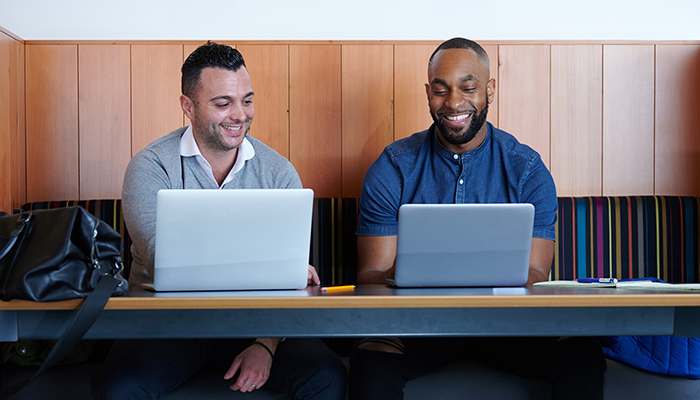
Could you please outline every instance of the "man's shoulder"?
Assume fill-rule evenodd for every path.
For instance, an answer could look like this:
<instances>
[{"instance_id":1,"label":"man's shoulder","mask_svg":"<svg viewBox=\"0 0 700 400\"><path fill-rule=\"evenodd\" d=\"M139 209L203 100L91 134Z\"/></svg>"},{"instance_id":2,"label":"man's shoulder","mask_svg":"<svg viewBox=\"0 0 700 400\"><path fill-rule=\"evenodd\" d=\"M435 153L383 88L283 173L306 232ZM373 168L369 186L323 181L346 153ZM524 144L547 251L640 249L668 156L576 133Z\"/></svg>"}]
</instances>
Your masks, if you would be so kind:
<instances>
[{"instance_id":1,"label":"man's shoulder","mask_svg":"<svg viewBox=\"0 0 700 400\"><path fill-rule=\"evenodd\" d=\"M430 137L431 128L415 133L405 138L397 140L386 147L386 151L393 156L408 155L417 153L428 141Z\"/></svg>"},{"instance_id":2,"label":"man's shoulder","mask_svg":"<svg viewBox=\"0 0 700 400\"><path fill-rule=\"evenodd\" d=\"M516 157L521 157L531 161L540 158L539 153L527 145L522 143L513 135L503 130L496 128L491 124L492 142L496 148L498 147L504 150L509 154Z\"/></svg>"},{"instance_id":3,"label":"man's shoulder","mask_svg":"<svg viewBox=\"0 0 700 400\"><path fill-rule=\"evenodd\" d=\"M270 158L274 159L287 160L285 157L280 154L275 150L260 140L249 135L245 137L253 147L257 157L258 155L264 158Z\"/></svg>"},{"instance_id":4,"label":"man's shoulder","mask_svg":"<svg viewBox=\"0 0 700 400\"><path fill-rule=\"evenodd\" d=\"M159 138L152 142L136 154L143 156L149 153L154 153L160 155L171 153L179 156L180 152L180 139L187 128L187 126L177 129Z\"/></svg>"}]
</instances>

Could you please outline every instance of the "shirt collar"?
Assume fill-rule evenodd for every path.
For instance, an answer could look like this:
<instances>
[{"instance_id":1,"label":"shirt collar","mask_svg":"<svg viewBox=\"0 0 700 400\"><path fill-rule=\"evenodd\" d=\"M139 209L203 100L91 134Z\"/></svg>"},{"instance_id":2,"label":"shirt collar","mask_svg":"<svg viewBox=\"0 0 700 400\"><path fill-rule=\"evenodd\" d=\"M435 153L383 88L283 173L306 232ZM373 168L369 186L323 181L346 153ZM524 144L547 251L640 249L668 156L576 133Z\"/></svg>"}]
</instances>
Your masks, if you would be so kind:
<instances>
[{"instance_id":1,"label":"shirt collar","mask_svg":"<svg viewBox=\"0 0 700 400\"><path fill-rule=\"evenodd\" d=\"M190 124L180 139L180 155L184 157L195 157L199 164L207 175L216 183L211 167L207 160L202 156L198 146L193 135L193 130ZM247 138L244 138L238 149L238 153L236 161L233 167L220 187L221 188L231 181L236 173L243 169L246 161L252 159L255 155L255 149Z\"/></svg>"},{"instance_id":2,"label":"shirt collar","mask_svg":"<svg viewBox=\"0 0 700 400\"><path fill-rule=\"evenodd\" d=\"M444 157L449 159L458 164L462 158L473 157L480 153L487 145L491 138L492 134L492 127L489 122L485 122L487 125L487 133L482 143L476 148L463 153L460 155L445 148L438 138L437 126L434 124L431 126L433 147L436 149L437 153Z\"/></svg>"}]
</instances>

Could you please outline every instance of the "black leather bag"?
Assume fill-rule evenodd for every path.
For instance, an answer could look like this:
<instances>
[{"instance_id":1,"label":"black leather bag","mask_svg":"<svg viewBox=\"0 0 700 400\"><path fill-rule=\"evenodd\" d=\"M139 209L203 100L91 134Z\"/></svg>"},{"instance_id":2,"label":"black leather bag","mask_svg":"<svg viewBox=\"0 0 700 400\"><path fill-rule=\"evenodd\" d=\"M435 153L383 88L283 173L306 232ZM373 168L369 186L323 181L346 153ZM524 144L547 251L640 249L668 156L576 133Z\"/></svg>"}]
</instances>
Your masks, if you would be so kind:
<instances>
[{"instance_id":1,"label":"black leather bag","mask_svg":"<svg viewBox=\"0 0 700 400\"><path fill-rule=\"evenodd\" d=\"M27 385L46 369L58 361L80 340L97 318L112 294L124 294L128 289L128 283L120 274L123 269L121 258L122 246L121 236L113 229L80 206L24 212L20 214L0 216L0 299L6 301L14 299L41 301L56 301L80 298L87 298L80 309L75 312L66 329L41 367L31 379L0 392L0 398L12 395Z\"/></svg>"}]
</instances>

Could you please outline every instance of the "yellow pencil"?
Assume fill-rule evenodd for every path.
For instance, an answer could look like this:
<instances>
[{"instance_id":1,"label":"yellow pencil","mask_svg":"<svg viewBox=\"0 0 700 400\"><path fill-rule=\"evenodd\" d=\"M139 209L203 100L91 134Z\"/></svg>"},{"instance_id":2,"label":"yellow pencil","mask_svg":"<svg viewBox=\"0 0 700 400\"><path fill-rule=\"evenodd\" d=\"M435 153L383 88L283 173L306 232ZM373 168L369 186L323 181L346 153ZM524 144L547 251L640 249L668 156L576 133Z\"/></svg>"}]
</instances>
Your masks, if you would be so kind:
<instances>
[{"instance_id":1,"label":"yellow pencil","mask_svg":"<svg viewBox=\"0 0 700 400\"><path fill-rule=\"evenodd\" d=\"M347 285L343 286L325 287L320 288L321 292L326 293L331 292L342 291L353 290L355 287L355 285Z\"/></svg>"}]
</instances>

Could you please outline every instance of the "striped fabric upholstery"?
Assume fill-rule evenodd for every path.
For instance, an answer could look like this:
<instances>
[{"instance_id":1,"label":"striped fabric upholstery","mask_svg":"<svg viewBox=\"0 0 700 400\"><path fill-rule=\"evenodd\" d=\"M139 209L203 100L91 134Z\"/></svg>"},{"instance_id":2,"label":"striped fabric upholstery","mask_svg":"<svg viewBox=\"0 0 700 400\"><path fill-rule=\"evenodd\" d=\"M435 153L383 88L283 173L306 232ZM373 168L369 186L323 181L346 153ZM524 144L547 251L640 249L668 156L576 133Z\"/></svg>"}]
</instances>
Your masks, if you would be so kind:
<instances>
[{"instance_id":1,"label":"striped fabric upholstery","mask_svg":"<svg viewBox=\"0 0 700 400\"><path fill-rule=\"evenodd\" d=\"M654 277L675 283L698 282L700 265L698 251L700 247L700 236L698 232L700 199L695 197L650 196L600 197L559 197L558 202L557 243L551 276L551 280L585 277L614 277L620 279L644 277Z\"/></svg>"},{"instance_id":2,"label":"striped fabric upholstery","mask_svg":"<svg viewBox=\"0 0 700 400\"><path fill-rule=\"evenodd\" d=\"M128 278L132 259L130 251L131 239L129 235L123 219L120 199L100 199L102 200L58 201L34 202L23 205L20 211L40 210L74 206L81 206L96 217L105 222L118 232L122 236L123 248L122 258L124 265L124 276Z\"/></svg>"},{"instance_id":3,"label":"striped fabric upholstery","mask_svg":"<svg viewBox=\"0 0 700 400\"><path fill-rule=\"evenodd\" d=\"M317 268L323 286L350 284L356 283L356 270L357 256L355 232L358 209L358 198L315 198L314 203L310 263Z\"/></svg>"}]
</instances>

